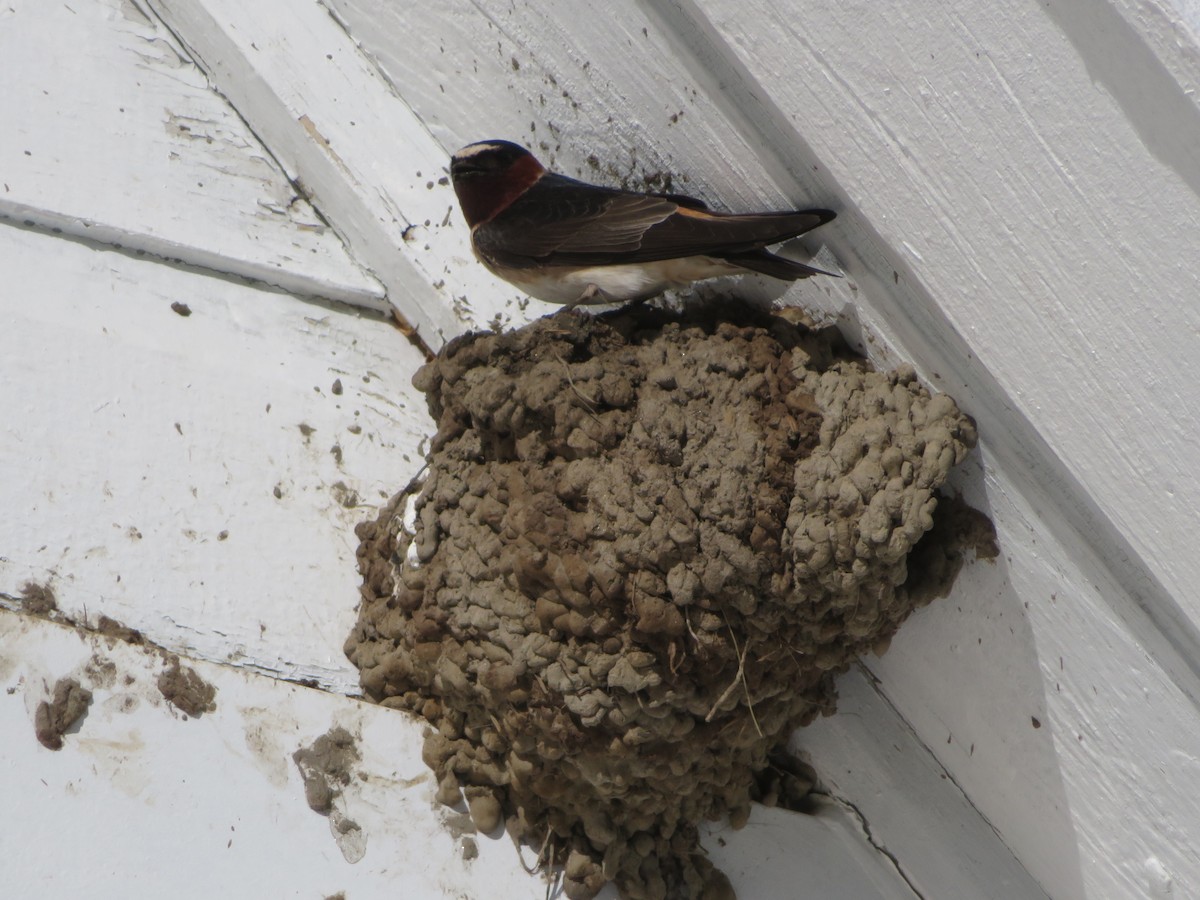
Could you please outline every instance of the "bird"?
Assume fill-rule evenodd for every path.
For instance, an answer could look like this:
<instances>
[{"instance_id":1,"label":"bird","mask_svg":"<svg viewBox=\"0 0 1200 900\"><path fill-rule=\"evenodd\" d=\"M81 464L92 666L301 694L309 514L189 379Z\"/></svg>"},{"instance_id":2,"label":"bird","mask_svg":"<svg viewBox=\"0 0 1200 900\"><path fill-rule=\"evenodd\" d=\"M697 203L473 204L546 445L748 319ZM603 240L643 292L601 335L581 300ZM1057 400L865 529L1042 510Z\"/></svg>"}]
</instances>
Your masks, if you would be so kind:
<instances>
[{"instance_id":1,"label":"bird","mask_svg":"<svg viewBox=\"0 0 1200 900\"><path fill-rule=\"evenodd\" d=\"M472 143L451 155L451 181L470 232L473 253L488 270L534 298L567 306L642 301L699 280L751 272L790 281L828 272L774 254L764 249L807 232L835 218L835 212L825 209L735 214L711 211L702 200L675 193L643 193L591 184L547 170L527 149L513 142L493 139Z\"/></svg>"}]
</instances>

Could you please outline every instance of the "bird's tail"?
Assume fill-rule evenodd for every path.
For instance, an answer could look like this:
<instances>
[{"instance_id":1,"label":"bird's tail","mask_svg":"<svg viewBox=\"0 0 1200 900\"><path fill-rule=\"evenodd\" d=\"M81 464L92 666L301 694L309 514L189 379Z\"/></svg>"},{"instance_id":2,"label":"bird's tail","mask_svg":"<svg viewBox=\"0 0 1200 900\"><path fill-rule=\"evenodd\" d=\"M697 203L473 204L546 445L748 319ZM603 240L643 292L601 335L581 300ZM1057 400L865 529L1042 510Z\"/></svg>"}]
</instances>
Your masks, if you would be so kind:
<instances>
[{"instance_id":1,"label":"bird's tail","mask_svg":"<svg viewBox=\"0 0 1200 900\"><path fill-rule=\"evenodd\" d=\"M748 252L724 255L722 259L749 270L783 280L794 280L815 275L827 275L835 277L842 277L837 273L830 272L779 256L766 250L762 249Z\"/></svg>"}]
</instances>

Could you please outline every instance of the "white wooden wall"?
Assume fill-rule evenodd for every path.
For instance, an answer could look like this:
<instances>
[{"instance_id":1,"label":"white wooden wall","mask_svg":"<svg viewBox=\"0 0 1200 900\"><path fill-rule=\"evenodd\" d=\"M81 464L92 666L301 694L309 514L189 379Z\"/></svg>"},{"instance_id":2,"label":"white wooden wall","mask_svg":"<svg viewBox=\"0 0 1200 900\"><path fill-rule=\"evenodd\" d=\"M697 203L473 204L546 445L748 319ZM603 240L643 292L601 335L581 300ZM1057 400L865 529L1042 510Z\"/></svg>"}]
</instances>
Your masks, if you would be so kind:
<instances>
[{"instance_id":1,"label":"white wooden wall","mask_svg":"<svg viewBox=\"0 0 1200 900\"><path fill-rule=\"evenodd\" d=\"M329 0L8 0L0 15L0 494L8 513L0 522L0 790L18 827L0 829L0 882L19 897L65 896L542 897L505 838L475 835L478 858L466 861L454 814L434 807L415 721L355 701L356 675L340 652L358 600L352 527L418 470L431 424L408 380L423 357L381 310L395 309L431 348L469 327L516 324L547 313L474 265L445 171L448 151L481 137L519 139L567 173L612 183L672 173L674 187L737 211L808 203L836 208L840 218L815 236L848 277L753 288L833 320L877 362L908 360L976 417L983 441L956 485L997 524L1002 559L967 567L951 596L912 618L885 656L842 678L841 713L795 735L834 799L815 818L759 809L745 830L714 829L705 844L745 898L791 895L799 883L820 897L1049 898L1200 897L1200 591L1198 443L1200 331L1200 13L1190 0L959 0L938 4L755 0L556 2ZM185 658L218 688L217 711L187 722L157 694L158 656L19 613L22 584L50 584L66 617L85 624L110 615ZM361 736L363 778L339 800L367 842L349 850L309 808L290 754L337 722ZM35 742L33 711L66 674L92 684L97 700L57 754ZM105 683L97 658L133 679Z\"/></svg>"}]
</instances>

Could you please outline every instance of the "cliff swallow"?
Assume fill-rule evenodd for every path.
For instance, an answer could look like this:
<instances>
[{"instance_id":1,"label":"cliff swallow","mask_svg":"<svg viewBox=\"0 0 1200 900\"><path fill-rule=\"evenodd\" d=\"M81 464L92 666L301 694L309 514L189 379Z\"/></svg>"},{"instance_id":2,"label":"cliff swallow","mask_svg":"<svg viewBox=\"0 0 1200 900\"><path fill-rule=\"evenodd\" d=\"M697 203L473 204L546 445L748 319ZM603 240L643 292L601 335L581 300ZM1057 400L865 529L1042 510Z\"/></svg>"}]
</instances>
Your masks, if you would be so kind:
<instances>
[{"instance_id":1,"label":"cliff swallow","mask_svg":"<svg viewBox=\"0 0 1200 900\"><path fill-rule=\"evenodd\" d=\"M560 304L607 303L646 299L697 280L753 272L788 280L829 273L770 253L764 248L803 234L833 219L836 213L823 209L745 214L711 212L700 200L676 194L640 193L593 185L548 171L525 149L508 141L490 140L472 144L453 154L450 170L454 188L468 225L475 254L489 270L533 297Z\"/></svg>"}]
</instances>

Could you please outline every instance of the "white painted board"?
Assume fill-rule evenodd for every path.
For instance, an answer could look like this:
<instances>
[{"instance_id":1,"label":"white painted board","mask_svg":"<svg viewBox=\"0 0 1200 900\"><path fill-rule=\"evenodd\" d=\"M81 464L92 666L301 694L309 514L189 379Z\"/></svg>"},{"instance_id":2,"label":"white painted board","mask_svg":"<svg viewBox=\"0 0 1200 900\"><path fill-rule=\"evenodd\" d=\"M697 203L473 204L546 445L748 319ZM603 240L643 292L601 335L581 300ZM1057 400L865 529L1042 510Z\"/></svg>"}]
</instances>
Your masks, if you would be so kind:
<instances>
[{"instance_id":1,"label":"white painted board","mask_svg":"<svg viewBox=\"0 0 1200 900\"><path fill-rule=\"evenodd\" d=\"M475 264L447 175L448 157L410 108L400 98L318 0L281 4L246 4L231 0L148 0L153 8L177 34L235 106L253 119L256 130L290 171L297 173L323 213L387 289L389 300L428 345L435 348L462 331L511 322L526 303L511 290L497 294L488 274Z\"/></svg>"},{"instance_id":2,"label":"white painted board","mask_svg":"<svg viewBox=\"0 0 1200 900\"><path fill-rule=\"evenodd\" d=\"M420 757L421 729L412 719L386 709L213 664L184 661L216 690L216 710L191 719L166 701L156 685L163 661L140 648L0 610L0 728L6 737L0 756L0 785L11 824L0 835L6 897L240 897L323 898L342 892L352 898L544 897L544 882L524 871L511 841L501 835L453 834L451 821L462 831L469 818L435 803L436 785ZM361 758L333 811L360 826L350 839L335 835L336 816L323 816L307 807L304 783L291 755L338 725L353 735ZM34 739L35 710L63 677L74 677L95 694L86 716L63 737L63 749L51 752ZM478 852L475 859L463 859L469 844Z\"/></svg>"},{"instance_id":3,"label":"white painted board","mask_svg":"<svg viewBox=\"0 0 1200 900\"><path fill-rule=\"evenodd\" d=\"M0 467L6 508L22 511L0 524L0 589L14 595L25 580L50 583L74 617L103 611L175 650L353 691L358 679L339 649L353 622L358 593L353 530L423 465L418 448L429 427L424 403L409 381L424 358L388 320L178 269L22 229L0 226L0 377L6 388L0 395ZM184 304L191 313L182 317L172 304Z\"/></svg>"},{"instance_id":4,"label":"white painted board","mask_svg":"<svg viewBox=\"0 0 1200 900\"><path fill-rule=\"evenodd\" d=\"M297 191L245 121L209 85L205 77L169 33L131 0L12 0L0 13L0 122L0 219L58 229L63 233L282 286L294 292L384 308L381 285L349 257L338 238Z\"/></svg>"},{"instance_id":5,"label":"white painted board","mask_svg":"<svg viewBox=\"0 0 1200 900\"><path fill-rule=\"evenodd\" d=\"M999 560L965 569L953 595L918 612L898 634L887 655L869 664L880 690L1052 898L1158 898L1187 896L1200 891L1200 867L1188 839L1200 820L1194 760L1200 758L1200 730L1193 701L1111 609L1122 589L1091 549L1068 530L1053 528L1020 493L988 474L981 485L963 484L970 500L1002 524ZM993 469L998 462L984 452L983 467Z\"/></svg>"}]
</instances>

